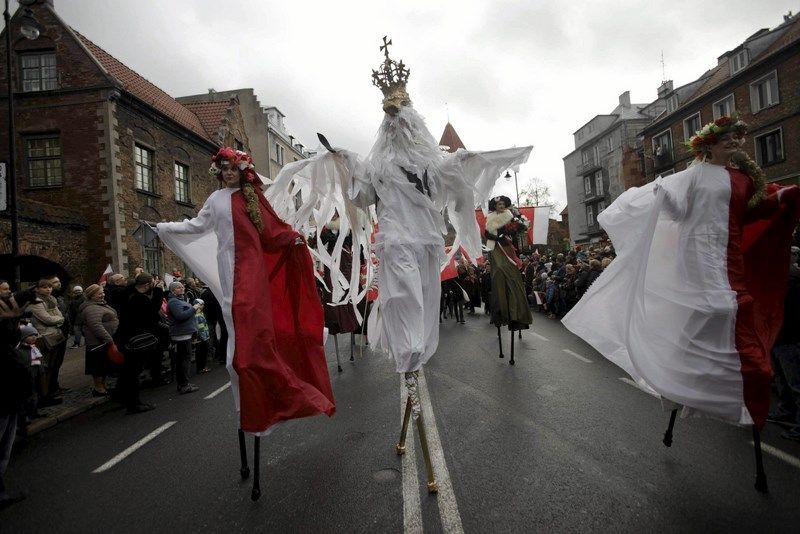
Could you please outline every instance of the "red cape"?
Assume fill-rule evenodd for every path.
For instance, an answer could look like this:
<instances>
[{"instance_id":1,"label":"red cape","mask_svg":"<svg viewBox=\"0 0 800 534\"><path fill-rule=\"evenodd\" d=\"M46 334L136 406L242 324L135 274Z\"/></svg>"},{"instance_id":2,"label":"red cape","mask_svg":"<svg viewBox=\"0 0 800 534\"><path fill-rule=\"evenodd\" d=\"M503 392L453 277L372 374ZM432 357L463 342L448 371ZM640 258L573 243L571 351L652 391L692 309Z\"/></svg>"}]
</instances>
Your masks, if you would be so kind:
<instances>
[{"instance_id":1,"label":"red cape","mask_svg":"<svg viewBox=\"0 0 800 534\"><path fill-rule=\"evenodd\" d=\"M302 237L278 217L264 197L257 193L264 229L260 234L247 214L244 196L240 190L231 197L235 251L234 284L232 308L235 337L233 366L239 377L241 416L241 429L248 432L262 432L277 422L324 413L330 416L336 411L323 344L323 312L316 288L312 260Z\"/></svg>"}]
</instances>

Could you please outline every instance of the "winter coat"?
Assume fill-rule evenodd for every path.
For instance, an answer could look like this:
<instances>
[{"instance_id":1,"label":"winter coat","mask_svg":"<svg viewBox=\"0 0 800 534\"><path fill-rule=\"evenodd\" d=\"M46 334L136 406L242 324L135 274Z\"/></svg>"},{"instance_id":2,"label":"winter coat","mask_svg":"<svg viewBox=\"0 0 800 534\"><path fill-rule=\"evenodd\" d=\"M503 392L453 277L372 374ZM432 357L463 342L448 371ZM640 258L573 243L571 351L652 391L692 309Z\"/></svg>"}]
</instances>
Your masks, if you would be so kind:
<instances>
[{"instance_id":1,"label":"winter coat","mask_svg":"<svg viewBox=\"0 0 800 534\"><path fill-rule=\"evenodd\" d=\"M109 305L104 302L99 302L87 300L80 306L78 320L85 338L87 346L97 346L112 342L119 325L118 313Z\"/></svg>"},{"instance_id":2,"label":"winter coat","mask_svg":"<svg viewBox=\"0 0 800 534\"><path fill-rule=\"evenodd\" d=\"M75 297L69 302L68 307L67 316L70 323L74 325L79 325L78 316L80 307L86 300L84 295L80 295Z\"/></svg>"},{"instance_id":3,"label":"winter coat","mask_svg":"<svg viewBox=\"0 0 800 534\"><path fill-rule=\"evenodd\" d=\"M120 326L117 333L117 346L123 346L132 336L147 333L159 336L161 331L160 324L162 320L159 312L163 298L163 289L155 287L150 293L141 293L132 286L127 288L126 292L121 300Z\"/></svg>"},{"instance_id":4,"label":"winter coat","mask_svg":"<svg viewBox=\"0 0 800 534\"><path fill-rule=\"evenodd\" d=\"M60 328L65 320L60 310L54 297L51 296L38 299L41 301L29 306L28 310L32 313L32 324L37 330L40 336L46 336L60 332Z\"/></svg>"},{"instance_id":5,"label":"winter coat","mask_svg":"<svg viewBox=\"0 0 800 534\"><path fill-rule=\"evenodd\" d=\"M197 332L197 326L195 320L195 310L193 306L188 303L185 296L180 296L170 293L168 299L168 303L167 307L170 324L170 336L173 340L178 337L191 335Z\"/></svg>"}]
</instances>

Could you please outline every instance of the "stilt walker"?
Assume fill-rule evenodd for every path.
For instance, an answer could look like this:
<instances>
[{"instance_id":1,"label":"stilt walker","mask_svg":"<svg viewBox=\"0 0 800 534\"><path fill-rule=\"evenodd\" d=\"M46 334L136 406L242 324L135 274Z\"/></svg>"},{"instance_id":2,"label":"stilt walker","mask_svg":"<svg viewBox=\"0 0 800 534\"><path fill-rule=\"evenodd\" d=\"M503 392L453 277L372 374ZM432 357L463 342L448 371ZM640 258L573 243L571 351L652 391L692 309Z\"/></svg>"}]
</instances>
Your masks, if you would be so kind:
<instances>
[{"instance_id":1,"label":"stilt walker","mask_svg":"<svg viewBox=\"0 0 800 534\"><path fill-rule=\"evenodd\" d=\"M251 496L254 501L260 497L260 438L285 420L321 414L333 415L335 408L323 345L323 312L316 289L312 260L302 235L280 220L261 192L262 183L247 153L225 147L212 158L210 174L224 186L211 194L195 218L178 222L157 224L160 239L204 280L220 303L224 320L228 330L227 363L236 410L239 414L238 436L241 462L240 475L245 480L249 475L244 432L254 434L253 485Z\"/></svg>"},{"instance_id":2,"label":"stilt walker","mask_svg":"<svg viewBox=\"0 0 800 534\"><path fill-rule=\"evenodd\" d=\"M597 218L614 244L618 255L563 320L566 326L627 372L642 388L662 398L662 404L672 412L662 443L670 448L677 414L703 413L752 428L756 465L756 490L767 492L759 434L768 414L772 373L770 352L783 320L783 298L788 278L790 236L800 216L800 189L765 183L764 173L742 149L747 126L735 117L724 116L706 125L686 145L697 157L688 169L624 193Z\"/></svg>"},{"instance_id":3,"label":"stilt walker","mask_svg":"<svg viewBox=\"0 0 800 534\"><path fill-rule=\"evenodd\" d=\"M463 247L472 258L481 255L480 235L474 209L487 199L491 190L504 171L527 160L531 147L516 148L487 152L458 151L454 153L443 153L412 105L405 86L410 72L402 61L394 61L389 56L390 41L384 38L382 65L372 73L373 82L383 93L384 118L375 143L366 161L347 150L332 147L322 135L320 140L327 150L309 159L292 163L284 167L267 192L268 197L295 229L322 227L338 212L341 222L339 241L350 231L353 245L353 266L349 281L343 276L334 281L333 296L335 303L359 302L366 292L358 290L359 270L355 264L365 259L370 269L368 242L373 229L367 213L370 206L376 205L378 229L373 246L378 258L379 294L369 317L368 336L373 351L384 351L392 357L397 372L403 374L408 406L404 420L407 431L410 416L416 421L428 473L428 490L435 493L437 487L428 451L422 413L419 406L418 372L436 351L439 337L438 317L441 293L440 268L450 260L444 256L444 209L456 233L452 253ZM303 196L300 207L294 204L293 191L301 191ZM317 250L318 255L335 265L336 257ZM402 431L398 451L403 451L406 433Z\"/></svg>"}]
</instances>

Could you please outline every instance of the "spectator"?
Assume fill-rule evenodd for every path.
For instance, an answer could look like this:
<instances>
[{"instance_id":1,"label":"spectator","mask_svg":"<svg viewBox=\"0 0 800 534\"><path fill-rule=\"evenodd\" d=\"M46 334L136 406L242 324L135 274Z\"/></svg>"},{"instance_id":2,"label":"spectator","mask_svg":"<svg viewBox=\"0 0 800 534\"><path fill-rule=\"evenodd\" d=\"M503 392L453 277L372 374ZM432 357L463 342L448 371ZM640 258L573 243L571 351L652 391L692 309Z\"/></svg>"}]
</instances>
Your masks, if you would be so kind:
<instances>
[{"instance_id":1,"label":"spectator","mask_svg":"<svg viewBox=\"0 0 800 534\"><path fill-rule=\"evenodd\" d=\"M173 368L179 393L184 394L191 393L200 389L189 382L188 375L189 364L192 356L192 339L197 330L195 319L195 313L200 305L192 305L187 302L185 295L185 286L180 282L172 282L169 287L169 291L167 308L170 327L170 336L173 348L172 353Z\"/></svg>"},{"instance_id":2,"label":"spectator","mask_svg":"<svg viewBox=\"0 0 800 534\"><path fill-rule=\"evenodd\" d=\"M67 338L71 333L72 327L67 315L67 304L65 300L60 279L56 275L47 279L51 282L52 290L51 296L55 299L58 309L64 319L63 323L59 327L64 339L57 347L53 361L48 364L50 382L49 387L51 391L61 394L69 390L66 388L62 388L59 383L59 379L60 369L63 363L67 348Z\"/></svg>"},{"instance_id":3,"label":"spectator","mask_svg":"<svg viewBox=\"0 0 800 534\"><path fill-rule=\"evenodd\" d=\"M223 319L221 307L219 303L210 288L206 287L201 293L201 299L204 303L204 315L207 321L209 329L212 350L214 359L219 363L226 364L226 359L228 335L227 329ZM217 325L221 334L217 334Z\"/></svg>"},{"instance_id":4,"label":"spectator","mask_svg":"<svg viewBox=\"0 0 800 534\"><path fill-rule=\"evenodd\" d=\"M93 377L92 397L107 397L106 377L108 373L108 350L114 344L113 337L119 326L118 313L104 301L105 295L104 288L94 283L86 289L85 294L86 300L81 306L78 317L86 340L85 359L85 374Z\"/></svg>"},{"instance_id":5,"label":"spectator","mask_svg":"<svg viewBox=\"0 0 800 534\"><path fill-rule=\"evenodd\" d=\"M594 259L589 262L590 269L588 279L587 289L602 273L603 267L601 261L596 259Z\"/></svg>"},{"instance_id":6,"label":"spectator","mask_svg":"<svg viewBox=\"0 0 800 534\"><path fill-rule=\"evenodd\" d=\"M52 293L53 286L49 279L40 279L36 286L35 292L38 302L32 304L29 308L32 314L32 324L40 334L36 344L44 356L45 370L41 382L40 391L41 399L40 406L50 406L63 403L62 399L58 397L59 389L52 387L58 383L56 379L51 378L54 373L58 373L61 364L57 361L60 347L66 342L66 338L60 328L65 320Z\"/></svg>"},{"instance_id":7,"label":"spectator","mask_svg":"<svg viewBox=\"0 0 800 534\"><path fill-rule=\"evenodd\" d=\"M206 366L211 341L210 336L209 326L204 313L204 301L201 299L195 299L192 305L197 305L195 315L195 321L197 328L197 334L193 340L193 344L196 366L196 372L200 374L209 372L211 370Z\"/></svg>"},{"instance_id":8,"label":"spectator","mask_svg":"<svg viewBox=\"0 0 800 534\"><path fill-rule=\"evenodd\" d=\"M83 293L83 288L79 285L73 286L72 297L68 305L68 319L71 325L73 325L72 332L74 336L71 348L77 348L81 346L82 336L82 330L77 321L78 313L81 305L85 300Z\"/></svg>"},{"instance_id":9,"label":"spectator","mask_svg":"<svg viewBox=\"0 0 800 534\"><path fill-rule=\"evenodd\" d=\"M584 295L590 284L589 277L590 279L590 271L589 264L585 262L579 262L578 270L575 281L575 286L577 293L577 298L580 299Z\"/></svg>"},{"instance_id":10,"label":"spectator","mask_svg":"<svg viewBox=\"0 0 800 534\"><path fill-rule=\"evenodd\" d=\"M38 410L38 396L36 393L37 384L39 384L43 363L43 358L41 353L35 344L38 337L38 333L34 327L30 325L20 326L20 336L21 340L17 348L17 352L19 360L28 371L29 375L29 382L31 386L31 394L25 403L24 416L24 426L26 430L28 422L43 415ZM27 435L27 430L23 433Z\"/></svg>"},{"instance_id":11,"label":"spectator","mask_svg":"<svg viewBox=\"0 0 800 534\"><path fill-rule=\"evenodd\" d=\"M114 273L108 279L107 283L104 288L105 298L106 302L116 311L119 316L125 300L129 295L127 279L122 274Z\"/></svg>"}]
</instances>

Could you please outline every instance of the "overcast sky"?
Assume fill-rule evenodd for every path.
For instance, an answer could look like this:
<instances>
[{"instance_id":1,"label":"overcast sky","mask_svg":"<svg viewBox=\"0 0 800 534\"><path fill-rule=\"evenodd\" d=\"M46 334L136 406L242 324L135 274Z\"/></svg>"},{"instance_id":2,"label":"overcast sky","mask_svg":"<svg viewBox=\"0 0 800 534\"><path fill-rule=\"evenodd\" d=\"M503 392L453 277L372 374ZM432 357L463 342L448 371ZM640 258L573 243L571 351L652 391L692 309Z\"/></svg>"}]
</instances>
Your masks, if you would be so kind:
<instances>
[{"instance_id":1,"label":"overcast sky","mask_svg":"<svg viewBox=\"0 0 800 534\"><path fill-rule=\"evenodd\" d=\"M286 116L287 129L305 146L317 147L315 132L324 132L331 142L366 155L382 118L380 91L371 84L370 72L382 61L378 47L384 34L393 39L392 57L403 60L412 69L408 88L416 109L423 115L432 134L439 140L448 116L468 149L484 150L533 144L530 161L520 169L520 187L533 176L548 183L560 208L566 204L562 158L574 149L572 133L597 114L609 113L617 104L619 94L629 89L633 103L651 102L662 79L661 54L663 50L667 79L673 79L676 87L691 81L716 64L716 58L759 29L779 25L789 10L799 11L800 1L783 0L671 1L480 1L394 0L346 1L198 0L55 0L56 11L67 23L173 96L252 86L263 105L278 107ZM513 180L503 184L497 190L513 197Z\"/></svg>"}]
</instances>

